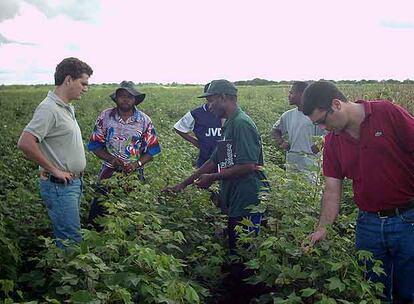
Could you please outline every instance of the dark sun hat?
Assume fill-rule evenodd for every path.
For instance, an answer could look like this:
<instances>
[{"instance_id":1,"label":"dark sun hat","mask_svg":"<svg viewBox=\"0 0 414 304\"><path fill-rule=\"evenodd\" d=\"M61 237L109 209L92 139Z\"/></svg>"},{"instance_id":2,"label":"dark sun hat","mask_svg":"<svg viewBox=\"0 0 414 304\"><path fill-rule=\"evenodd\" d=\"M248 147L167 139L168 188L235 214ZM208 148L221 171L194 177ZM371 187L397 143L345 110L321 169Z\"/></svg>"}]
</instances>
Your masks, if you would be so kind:
<instances>
[{"instance_id":1,"label":"dark sun hat","mask_svg":"<svg viewBox=\"0 0 414 304\"><path fill-rule=\"evenodd\" d=\"M125 81L125 80L121 82L119 86L110 96L111 99L115 102L116 102L116 94L118 91L119 90L123 89L125 90L135 97L136 101L136 105L137 105L142 102L145 98L146 94L144 93L142 93L135 89L134 83L131 81Z\"/></svg>"}]
</instances>

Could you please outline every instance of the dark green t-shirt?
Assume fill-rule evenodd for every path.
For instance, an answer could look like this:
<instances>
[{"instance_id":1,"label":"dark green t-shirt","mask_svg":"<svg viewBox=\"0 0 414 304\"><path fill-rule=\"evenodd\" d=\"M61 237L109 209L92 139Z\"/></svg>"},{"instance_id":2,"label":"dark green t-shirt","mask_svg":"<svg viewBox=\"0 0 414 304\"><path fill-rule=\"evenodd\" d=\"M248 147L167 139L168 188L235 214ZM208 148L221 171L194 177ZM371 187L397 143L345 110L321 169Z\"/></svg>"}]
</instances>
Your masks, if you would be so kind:
<instances>
[{"instance_id":1,"label":"dark green t-shirt","mask_svg":"<svg viewBox=\"0 0 414 304\"><path fill-rule=\"evenodd\" d=\"M245 208L250 205L257 205L259 202L259 193L263 188L266 177L260 168L263 164L263 152L261 139L256 126L250 117L243 112L239 107L234 114L227 119L222 129L222 140L218 144L210 159L220 166L222 169L230 167L237 164L257 164L258 170L238 178L226 179L220 181L220 192L221 198L228 208L228 213L229 217L247 216L251 211Z\"/></svg>"}]
</instances>

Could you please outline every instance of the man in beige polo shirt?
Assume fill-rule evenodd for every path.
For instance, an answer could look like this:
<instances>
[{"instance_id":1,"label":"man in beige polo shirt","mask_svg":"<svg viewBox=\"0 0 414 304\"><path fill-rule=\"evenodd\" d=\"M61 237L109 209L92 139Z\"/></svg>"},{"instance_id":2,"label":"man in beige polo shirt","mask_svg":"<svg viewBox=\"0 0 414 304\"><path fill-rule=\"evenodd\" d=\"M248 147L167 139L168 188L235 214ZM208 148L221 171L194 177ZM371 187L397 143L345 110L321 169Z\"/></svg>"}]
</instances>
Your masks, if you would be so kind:
<instances>
[{"instance_id":1,"label":"man in beige polo shirt","mask_svg":"<svg viewBox=\"0 0 414 304\"><path fill-rule=\"evenodd\" d=\"M47 96L36 109L32 119L23 131L18 142L18 146L28 158L40 165L40 192L53 226L54 235L57 240L57 246L64 247L60 240L68 240L76 242L81 242L79 206L82 189L82 174L86 165L85 151L80 129L75 117L74 108L71 101L80 99L82 94L88 91L88 80L93 72L89 65L76 58L71 57L65 59L57 65L54 77L56 87L54 91L49 91Z\"/></svg>"}]
</instances>

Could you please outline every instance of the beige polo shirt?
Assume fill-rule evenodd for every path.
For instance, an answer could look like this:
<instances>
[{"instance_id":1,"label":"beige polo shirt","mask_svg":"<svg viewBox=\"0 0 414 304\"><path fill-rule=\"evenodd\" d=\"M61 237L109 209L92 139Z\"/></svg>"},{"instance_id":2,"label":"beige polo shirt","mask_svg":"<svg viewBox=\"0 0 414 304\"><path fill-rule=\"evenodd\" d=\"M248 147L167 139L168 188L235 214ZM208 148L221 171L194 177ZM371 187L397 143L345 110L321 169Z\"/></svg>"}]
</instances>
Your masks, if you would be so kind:
<instances>
[{"instance_id":1,"label":"beige polo shirt","mask_svg":"<svg viewBox=\"0 0 414 304\"><path fill-rule=\"evenodd\" d=\"M65 104L54 92L49 91L47 96L38 106L35 111L32 119L24 130L32 134L38 139L40 148L42 152L49 161L58 168L65 171L77 174L85 170L86 162L85 153L80 129L75 117L74 107L70 104Z\"/></svg>"}]
</instances>

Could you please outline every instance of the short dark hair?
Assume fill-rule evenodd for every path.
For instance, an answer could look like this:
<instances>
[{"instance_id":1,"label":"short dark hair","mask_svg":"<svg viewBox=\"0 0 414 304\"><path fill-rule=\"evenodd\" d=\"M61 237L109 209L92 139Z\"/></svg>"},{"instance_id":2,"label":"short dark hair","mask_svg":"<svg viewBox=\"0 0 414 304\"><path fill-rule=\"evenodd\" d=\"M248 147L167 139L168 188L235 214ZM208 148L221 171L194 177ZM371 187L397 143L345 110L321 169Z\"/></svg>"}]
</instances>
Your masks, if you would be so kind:
<instances>
[{"instance_id":1,"label":"short dark hair","mask_svg":"<svg viewBox=\"0 0 414 304\"><path fill-rule=\"evenodd\" d=\"M308 85L308 83L303 81L294 81L292 84L292 89L297 92L302 93L303 93L306 88Z\"/></svg>"},{"instance_id":2,"label":"short dark hair","mask_svg":"<svg viewBox=\"0 0 414 304\"><path fill-rule=\"evenodd\" d=\"M54 77L55 81L55 85L62 85L66 76L70 75L73 79L77 79L81 77L83 73L87 74L90 77L93 73L92 68L86 63L74 57L66 58L56 66Z\"/></svg>"},{"instance_id":3,"label":"short dark hair","mask_svg":"<svg viewBox=\"0 0 414 304\"><path fill-rule=\"evenodd\" d=\"M344 102L347 102L347 99L344 95L333 83L326 81L317 81L308 86L303 93L302 97L303 107L303 113L306 115L311 115L316 108L321 109L328 109L331 107L333 99L338 99Z\"/></svg>"}]
</instances>

